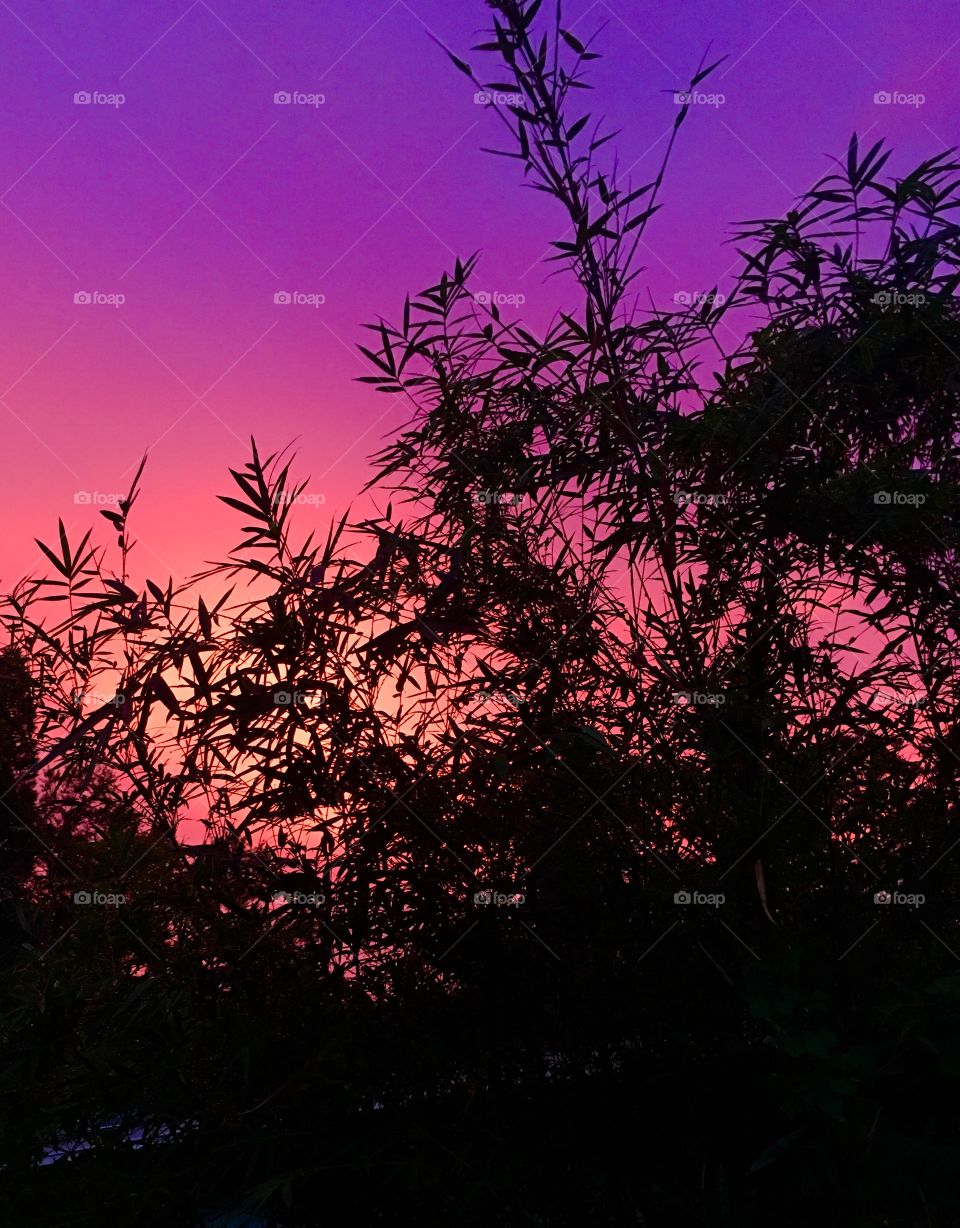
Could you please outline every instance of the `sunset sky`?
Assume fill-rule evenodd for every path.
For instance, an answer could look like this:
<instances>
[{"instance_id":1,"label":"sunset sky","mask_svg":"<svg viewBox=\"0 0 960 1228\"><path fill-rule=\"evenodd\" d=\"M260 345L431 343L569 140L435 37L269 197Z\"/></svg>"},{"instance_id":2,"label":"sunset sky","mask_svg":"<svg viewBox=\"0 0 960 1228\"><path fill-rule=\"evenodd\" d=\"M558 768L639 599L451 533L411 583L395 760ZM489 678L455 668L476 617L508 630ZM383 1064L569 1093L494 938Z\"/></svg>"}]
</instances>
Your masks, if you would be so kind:
<instances>
[{"instance_id":1,"label":"sunset sky","mask_svg":"<svg viewBox=\"0 0 960 1228\"><path fill-rule=\"evenodd\" d=\"M432 283L457 257L482 252L477 288L525 297L519 314L540 327L571 294L541 263L549 241L563 233L554 205L522 187L516 163L480 151L501 140L495 118L430 38L431 33L486 75L486 56L468 51L488 22L481 2L445 0L194 0L94 0L75 6L0 0L4 71L0 78L5 134L0 155L0 227L6 287L0 343L0 393L5 441L0 581L6 586L39 562L33 536L51 537L58 516L79 530L99 519L96 511L125 488L143 451L150 453L136 525L140 576L182 576L230 547L234 517L214 496L227 491L226 466L243 464L251 432L267 452L295 441L313 500L298 511L305 529L345 510L369 474L366 458L407 416L403 404L353 381L367 370L355 347L368 321L399 315L405 294ZM585 109L619 129L620 161L638 185L653 178L676 114L672 91L682 88L704 54L730 57L704 86L723 101L693 106L669 173L663 209L650 228L641 285L660 304L728 280L737 255L725 244L732 220L784 212L857 131L863 143L887 136L897 149L891 168L898 172L958 141L960 38L954 0L810 0L692 0L686 3L566 0L566 25L583 40L603 25ZM313 95L312 101L278 105L277 92ZM276 304L278 291L324 301ZM110 301L74 302L84 292Z\"/></svg>"}]
</instances>

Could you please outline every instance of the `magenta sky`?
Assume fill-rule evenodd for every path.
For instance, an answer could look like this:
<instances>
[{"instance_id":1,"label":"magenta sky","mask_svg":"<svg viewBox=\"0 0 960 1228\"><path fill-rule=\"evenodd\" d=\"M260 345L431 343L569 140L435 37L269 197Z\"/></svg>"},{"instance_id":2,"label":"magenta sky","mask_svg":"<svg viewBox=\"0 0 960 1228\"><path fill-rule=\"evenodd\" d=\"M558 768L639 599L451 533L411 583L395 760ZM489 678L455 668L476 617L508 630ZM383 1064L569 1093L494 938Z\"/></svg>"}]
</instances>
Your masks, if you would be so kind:
<instances>
[{"instance_id":1,"label":"magenta sky","mask_svg":"<svg viewBox=\"0 0 960 1228\"><path fill-rule=\"evenodd\" d=\"M402 406L351 381L365 370L355 348L365 321L399 311L405 294L432 282L459 255L483 252L479 288L527 296L522 314L535 325L547 319L563 290L540 264L557 219L543 198L519 187L516 164L480 153L498 134L494 118L428 37L428 30L463 55L488 21L481 0L150 0L89 0L72 5L0 0L4 140L0 158L0 226L6 286L0 335L0 402L4 447L0 580L5 586L37 563L33 535L51 537L58 515L79 529L101 518L74 494L122 492L142 451L151 450L137 525L140 572L158 580L190 571L232 544L231 515L213 496L226 491L225 468L243 461L250 432L269 450L299 438L300 468L324 503L299 509L305 528L343 511L368 475L365 458L406 415ZM844 149L850 132L893 140L896 170L958 141L960 16L954 0L651 0L566 0L567 26L583 39L605 22L589 108L622 129L620 155L639 183L651 179L676 112L669 90L681 88L707 48L731 58L703 88L724 94L722 106L694 106L670 173L662 211L650 230L645 282L659 302L724 281L735 255L724 243L732 219L781 212ZM323 94L323 105L274 105L277 90ZM325 296L323 306L274 304L278 290ZM122 306L74 303L81 291L126 296ZM125 95L122 105L74 103L81 91ZM876 105L878 91L925 96L921 104Z\"/></svg>"}]
</instances>

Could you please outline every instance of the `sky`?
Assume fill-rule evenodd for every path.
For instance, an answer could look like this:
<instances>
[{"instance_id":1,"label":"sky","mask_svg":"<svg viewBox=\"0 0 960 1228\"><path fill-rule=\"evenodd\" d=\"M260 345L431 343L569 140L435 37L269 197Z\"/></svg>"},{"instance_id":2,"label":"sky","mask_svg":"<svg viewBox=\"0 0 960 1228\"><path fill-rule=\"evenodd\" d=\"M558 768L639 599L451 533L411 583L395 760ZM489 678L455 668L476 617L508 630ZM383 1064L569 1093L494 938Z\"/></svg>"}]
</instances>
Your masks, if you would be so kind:
<instances>
[{"instance_id":1,"label":"sky","mask_svg":"<svg viewBox=\"0 0 960 1228\"><path fill-rule=\"evenodd\" d=\"M222 557L238 537L237 515L215 500L247 457L251 433L264 453L295 444L308 495L296 514L305 532L370 505L358 492L371 473L368 458L409 416L405 404L354 381L370 370L357 349L367 322L400 317L404 296L434 283L456 258L481 253L476 288L518 297L517 318L541 328L572 293L543 263L550 240L564 235L556 205L522 186L517 163L481 151L501 140L496 118L432 40L439 40L485 75L483 55L469 50L490 23L482 0L146 0L84 0L84 4L0 0L0 101L5 119L0 158L0 243L7 289L0 303L0 421L2 428L0 583L5 589L40 563L34 537L54 539L59 516L75 536L96 523L100 541L112 541L100 509L113 509L145 452L149 455L135 521L134 573L165 584ZM620 163L639 186L655 175L677 111L674 98L704 57L726 56L684 125L657 216L647 232L639 290L659 304L729 282L738 258L728 241L735 220L780 214L843 153L854 129L863 143L886 137L897 150L889 168L897 173L959 141L960 12L954 0L566 0L564 25L582 39L598 34L585 108L617 130Z\"/></svg>"}]
</instances>

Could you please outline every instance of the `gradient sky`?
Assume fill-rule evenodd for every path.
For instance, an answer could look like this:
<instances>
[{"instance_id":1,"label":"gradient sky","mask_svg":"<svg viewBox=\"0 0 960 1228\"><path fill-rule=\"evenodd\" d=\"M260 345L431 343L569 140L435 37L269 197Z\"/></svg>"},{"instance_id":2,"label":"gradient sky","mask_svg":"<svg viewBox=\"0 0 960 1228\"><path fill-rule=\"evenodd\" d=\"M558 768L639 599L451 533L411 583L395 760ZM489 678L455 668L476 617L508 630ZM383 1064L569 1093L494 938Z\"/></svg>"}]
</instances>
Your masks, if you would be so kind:
<instances>
[{"instance_id":1,"label":"gradient sky","mask_svg":"<svg viewBox=\"0 0 960 1228\"><path fill-rule=\"evenodd\" d=\"M134 535L140 543L134 571L160 581L191 572L232 545L236 519L214 496L228 490L226 466L243 464L251 432L266 452L297 440L301 469L317 502L298 509L304 529L346 509L369 474L366 458L407 416L402 404L353 382L366 368L355 347L367 321L399 315L405 294L432 283L457 257L482 252L478 288L525 295L525 321L541 326L570 293L540 263L560 220L547 199L521 187L516 163L480 152L500 139L495 118L430 39L430 32L478 68L487 57L467 52L489 21L482 0L149 0L86 0L81 4L0 0L0 96L6 133L0 154L0 232L7 289L0 306L0 408L4 447L0 581L5 587L38 563L33 536L53 537L58 515L79 531L102 518L76 492L108 497L124 491L141 453L150 452ZM639 185L653 177L676 113L670 92L683 86L706 50L730 58L702 89L724 94L722 106L695 105L681 135L660 213L650 227L642 283L660 304L727 279L736 254L724 242L735 219L781 213L845 148L850 132L894 142L896 172L956 142L960 102L960 11L954 0L653 0L566 0L566 26L583 39L601 27L587 108L621 130L620 159ZM277 90L323 94L323 105L274 105ZM278 290L325 296L323 306L274 304ZM122 306L74 303L81 291L126 296ZM878 90L924 96L920 104L876 105ZM74 103L81 91L124 96L122 105Z\"/></svg>"}]
</instances>

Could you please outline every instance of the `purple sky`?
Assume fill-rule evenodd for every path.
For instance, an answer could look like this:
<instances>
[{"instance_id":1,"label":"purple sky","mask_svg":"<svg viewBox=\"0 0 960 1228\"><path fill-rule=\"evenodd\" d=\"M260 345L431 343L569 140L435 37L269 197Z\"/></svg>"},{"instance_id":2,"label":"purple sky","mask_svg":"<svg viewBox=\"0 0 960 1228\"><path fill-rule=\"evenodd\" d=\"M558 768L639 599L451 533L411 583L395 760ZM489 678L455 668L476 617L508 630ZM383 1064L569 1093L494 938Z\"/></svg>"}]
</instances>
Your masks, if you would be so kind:
<instances>
[{"instance_id":1,"label":"purple sky","mask_svg":"<svg viewBox=\"0 0 960 1228\"><path fill-rule=\"evenodd\" d=\"M542 326L568 291L540 263L560 221L548 200L521 187L516 163L483 155L479 147L499 141L497 122L428 36L429 31L478 68L486 57L468 51L489 20L480 0L292 0L269 4L252 0L51 3L0 0L4 69L0 81L6 136L0 153L0 228L6 280L0 363L5 469L0 579L6 586L37 562L33 536L51 537L58 516L82 531L126 484L142 451L151 450L135 535L141 544L137 571L158 580L185 574L232 545L235 519L214 497L227 491L226 466L242 464L251 432L267 451L299 439L300 467L316 500L298 510L304 528L344 510L368 475L366 456L407 417L403 405L353 382L366 369L355 348L368 320L399 315L405 293L432 283L457 257L482 252L478 288L525 296L523 318ZM780 212L844 150L850 134L892 140L896 172L958 141L960 13L954 0L689 0L685 3L567 0L565 25L583 39L604 24L585 107L620 129L619 154L639 185L653 177L676 113L670 91L682 87L706 50L730 58L701 89L724 95L721 106L696 105L682 132L659 214L650 228L641 287L666 306L677 291L704 290L728 277L736 254L725 244L731 220ZM322 105L275 105L278 90L324 95ZM322 306L274 303L278 290L325 297ZM83 292L126 296L123 304L74 302ZM879 90L914 97L912 101L875 104ZM81 91L106 96L87 105L73 102Z\"/></svg>"}]
</instances>

